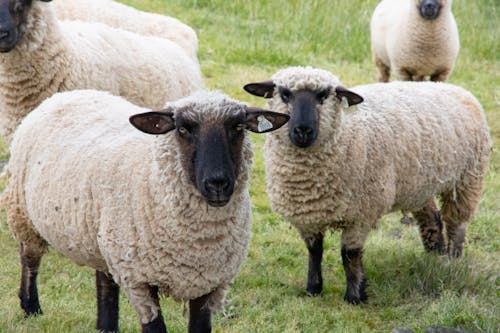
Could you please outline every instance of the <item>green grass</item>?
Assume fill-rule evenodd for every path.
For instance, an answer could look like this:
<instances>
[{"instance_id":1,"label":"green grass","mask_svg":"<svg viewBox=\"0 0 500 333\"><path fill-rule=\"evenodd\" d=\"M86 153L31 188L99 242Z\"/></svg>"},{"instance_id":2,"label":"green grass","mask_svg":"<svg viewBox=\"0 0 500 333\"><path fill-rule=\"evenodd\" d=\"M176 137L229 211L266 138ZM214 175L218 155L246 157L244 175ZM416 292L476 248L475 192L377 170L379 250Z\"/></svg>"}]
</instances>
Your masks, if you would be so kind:
<instances>
[{"instance_id":1,"label":"green grass","mask_svg":"<svg viewBox=\"0 0 500 333\"><path fill-rule=\"evenodd\" d=\"M305 332L389 332L397 326L406 326L420 333L432 325L459 327L475 332L500 332L500 155L498 149L500 142L500 22L498 0L454 1L453 8L460 32L461 50L450 82L463 86L472 91L482 103L486 112L495 146L480 207L469 227L465 254L461 260L453 260L424 253L416 227L399 224L399 214L389 215L382 220L379 228L373 231L367 243L364 264L369 281L369 303L353 307L342 301L345 285L344 273L341 264L338 233L328 234L325 245L324 268L324 291L322 297L308 298L304 291L306 273L307 253L295 230L285 221L270 210L265 191L265 173L262 160L263 136L254 135L255 160L251 191L253 203L253 236L248 259L236 279L229 296L230 302L223 313L214 317L214 332ZM199 57L207 86L258 106L263 106L265 101L246 95L241 88L245 83L266 79L278 69L291 65L309 65L325 68L337 74L347 86L375 81L375 68L370 59L368 21L377 1L345 0L330 1L308 0L242 1L200 0L128 0L123 2L142 9L178 17L196 30L200 39ZM0 332L92 332L95 322L95 304L93 271L76 266L54 251L45 256L42 263L39 281L41 301L45 315L24 320L17 297L20 271L17 244L12 238L2 214L0 228ZM183 315L183 306L165 298L161 303L169 332L186 332L186 319ZM139 328L137 317L129 302L122 296L120 325L122 332L136 332ZM8 154L3 143L0 156L5 159Z\"/></svg>"}]
</instances>

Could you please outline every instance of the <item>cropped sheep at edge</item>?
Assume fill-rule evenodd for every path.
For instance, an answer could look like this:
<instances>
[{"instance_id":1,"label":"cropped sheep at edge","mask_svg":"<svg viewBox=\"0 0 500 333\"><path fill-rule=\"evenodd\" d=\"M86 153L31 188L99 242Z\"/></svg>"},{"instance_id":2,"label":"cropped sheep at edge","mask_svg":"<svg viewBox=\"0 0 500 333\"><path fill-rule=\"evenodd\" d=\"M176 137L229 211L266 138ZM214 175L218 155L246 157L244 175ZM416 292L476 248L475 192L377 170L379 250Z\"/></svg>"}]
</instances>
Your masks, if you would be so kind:
<instances>
[{"instance_id":1,"label":"cropped sheep at edge","mask_svg":"<svg viewBox=\"0 0 500 333\"><path fill-rule=\"evenodd\" d=\"M0 132L9 142L12 133L24 116L46 99L57 92L78 89L94 89L106 91L123 96L135 104L154 109L161 108L166 101L173 100L186 96L202 87L203 83L198 62L188 57L182 48L173 42L162 38L143 36L97 23L74 21L57 22L52 4L34 0L32 4L24 28L25 33L14 49L7 53L0 54Z\"/></svg>"},{"instance_id":2,"label":"cropped sheep at edge","mask_svg":"<svg viewBox=\"0 0 500 333\"><path fill-rule=\"evenodd\" d=\"M432 19L425 19L420 15L419 6L423 0L384 0L376 7L371 20L371 41L372 57L377 67L377 80L385 82L389 81L391 69L398 80L413 81L431 80L436 81L445 81L451 75L460 46L457 26L451 10L453 0L438 0L432 1L441 6L439 17Z\"/></svg>"},{"instance_id":3,"label":"cropped sheep at edge","mask_svg":"<svg viewBox=\"0 0 500 333\"><path fill-rule=\"evenodd\" d=\"M124 290L134 306L148 308L148 304L139 305L134 298L142 292L141 286L145 284L158 285L162 292L178 300L189 300L213 291L209 302L211 309L221 309L227 289L246 257L250 236L251 214L248 181L252 160L252 150L248 135L243 139L242 160L232 199L224 208L209 207L189 180L179 158L179 145L174 135L150 136L133 129L128 122L128 116L148 111L107 93L94 91L74 91L55 94L27 116L16 132L11 147L11 157L7 169L9 180L4 196L4 202L8 204L8 216L9 226L18 241L28 244L37 257L47 248L40 236L75 262L103 271L109 271ZM236 102L218 93L201 93L170 104L196 114L204 114L205 119L223 117L223 104Z\"/></svg>"},{"instance_id":4,"label":"cropped sheep at edge","mask_svg":"<svg viewBox=\"0 0 500 333\"><path fill-rule=\"evenodd\" d=\"M62 20L79 20L93 22L100 22L114 27L119 28L140 34L165 38L173 41L182 47L190 57L197 60L198 40L196 33L192 28L173 17L140 11L132 7L110 0L60 0L55 2L57 17Z\"/></svg>"}]
</instances>

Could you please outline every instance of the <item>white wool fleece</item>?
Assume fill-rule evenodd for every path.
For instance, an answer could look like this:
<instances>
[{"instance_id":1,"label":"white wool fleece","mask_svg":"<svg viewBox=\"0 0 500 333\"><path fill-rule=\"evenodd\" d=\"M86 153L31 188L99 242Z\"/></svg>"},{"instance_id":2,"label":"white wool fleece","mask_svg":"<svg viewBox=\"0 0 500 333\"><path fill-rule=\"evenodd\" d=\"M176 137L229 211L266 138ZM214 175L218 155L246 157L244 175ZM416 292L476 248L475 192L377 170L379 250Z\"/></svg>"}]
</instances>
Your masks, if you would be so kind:
<instances>
[{"instance_id":1,"label":"white wool fleece","mask_svg":"<svg viewBox=\"0 0 500 333\"><path fill-rule=\"evenodd\" d=\"M33 1L26 26L26 33L16 47L11 52L0 54L0 132L9 142L12 133L24 116L31 111L44 100L57 92L79 89L94 89L107 91L124 97L135 104L154 109L160 109L166 101L178 99L199 89L203 86L199 64L191 59L176 43L160 38L143 36L97 23L88 23L77 21L58 22L54 14L52 4L39 1Z\"/></svg>"},{"instance_id":2,"label":"white wool fleece","mask_svg":"<svg viewBox=\"0 0 500 333\"><path fill-rule=\"evenodd\" d=\"M251 212L248 181L252 160L251 144L247 133L242 148L242 162L231 200L225 207L210 207L188 178L181 164L179 143L173 131L164 135L155 136L145 134L132 127L128 121L130 115L149 111L133 105L122 98L98 91L73 91L56 94L27 116L16 132L11 147L11 156L7 169L9 180L5 195L8 204L9 226L17 239L35 250L42 238L75 262L105 272L109 271L131 300L144 322L152 321L149 301L147 285L159 286L160 291L178 300L191 300L212 292L209 304L214 311L221 308L228 288L246 258L250 237ZM224 116L224 105L236 103L222 94L202 92L182 101L190 115L208 121Z\"/></svg>"},{"instance_id":3,"label":"white wool fleece","mask_svg":"<svg viewBox=\"0 0 500 333\"><path fill-rule=\"evenodd\" d=\"M273 209L289 220L304 237L324 231L327 227L343 228L348 236L342 241L350 248L361 248L367 234L383 214L398 210L418 211L430 198L445 193L450 200L456 199L464 216L471 216L478 204L491 148L491 141L483 110L477 100L464 89L444 83L422 82L396 82L385 84L372 84L349 88L364 98L364 103L345 109L334 94L335 88L340 84L338 78L328 72L309 68L293 67L282 70L271 78L276 84L290 89L305 88L331 87L332 94L319 107L319 135L314 145L308 148L297 148L289 139L287 126L267 135L264 151L267 180L267 191ZM282 101L278 93L269 102L269 109L289 114L289 106ZM457 212L443 211L444 218L454 219Z\"/></svg>"},{"instance_id":4,"label":"white wool fleece","mask_svg":"<svg viewBox=\"0 0 500 333\"><path fill-rule=\"evenodd\" d=\"M140 11L134 8L112 0L57 0L55 2L57 17L61 20L78 20L90 22L100 22L116 28L119 28L143 35L154 36L168 39L176 43L183 48L188 55L197 62L198 39L196 33L191 27L172 17Z\"/></svg>"}]
</instances>

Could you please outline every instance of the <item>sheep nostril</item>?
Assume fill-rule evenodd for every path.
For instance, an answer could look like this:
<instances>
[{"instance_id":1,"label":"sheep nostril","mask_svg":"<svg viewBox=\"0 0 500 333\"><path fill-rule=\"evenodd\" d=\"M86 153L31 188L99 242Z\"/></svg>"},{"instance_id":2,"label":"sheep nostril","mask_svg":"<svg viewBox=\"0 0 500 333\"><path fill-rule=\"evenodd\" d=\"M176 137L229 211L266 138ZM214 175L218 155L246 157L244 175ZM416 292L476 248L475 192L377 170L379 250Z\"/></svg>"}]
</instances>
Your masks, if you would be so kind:
<instances>
[{"instance_id":1,"label":"sheep nostril","mask_svg":"<svg viewBox=\"0 0 500 333\"><path fill-rule=\"evenodd\" d=\"M221 193L225 191L229 188L230 184L230 182L228 178L223 176L219 177L216 177L205 180L204 185L207 192L214 193Z\"/></svg>"},{"instance_id":2,"label":"sheep nostril","mask_svg":"<svg viewBox=\"0 0 500 333\"><path fill-rule=\"evenodd\" d=\"M294 128L294 133L299 136L302 137L311 135L313 131L312 128L309 127L305 127L299 126Z\"/></svg>"},{"instance_id":3,"label":"sheep nostril","mask_svg":"<svg viewBox=\"0 0 500 333\"><path fill-rule=\"evenodd\" d=\"M5 39L9 37L10 33L8 30L0 30L0 39Z\"/></svg>"}]
</instances>

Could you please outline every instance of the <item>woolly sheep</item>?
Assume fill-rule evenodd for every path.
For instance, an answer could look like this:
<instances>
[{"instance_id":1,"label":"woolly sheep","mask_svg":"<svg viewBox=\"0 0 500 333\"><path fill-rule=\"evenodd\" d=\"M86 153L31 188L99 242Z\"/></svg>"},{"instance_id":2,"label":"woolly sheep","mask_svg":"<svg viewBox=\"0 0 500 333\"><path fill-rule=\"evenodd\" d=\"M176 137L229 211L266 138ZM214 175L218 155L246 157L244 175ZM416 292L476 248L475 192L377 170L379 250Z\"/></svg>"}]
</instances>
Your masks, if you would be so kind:
<instances>
[{"instance_id":1,"label":"woolly sheep","mask_svg":"<svg viewBox=\"0 0 500 333\"><path fill-rule=\"evenodd\" d=\"M180 45L192 59L197 59L198 41L196 33L192 28L175 18L157 14L143 12L129 6L110 0L65 0L55 2L56 12L58 18L62 20L78 20L94 22L100 22L118 28L131 31L140 34L165 38L173 41Z\"/></svg>"},{"instance_id":2,"label":"woolly sheep","mask_svg":"<svg viewBox=\"0 0 500 333\"><path fill-rule=\"evenodd\" d=\"M0 134L9 141L12 133L24 116L47 98L57 92L78 89L93 89L109 91L114 94L123 96L132 102L141 106L158 109L168 100L174 100L188 95L202 86L201 72L197 62L189 58L176 43L160 38L141 36L127 31L116 29L97 23L89 23L74 21L58 22L54 14L52 4L39 1L17 0L0 1L0 105Z\"/></svg>"},{"instance_id":3,"label":"woolly sheep","mask_svg":"<svg viewBox=\"0 0 500 333\"><path fill-rule=\"evenodd\" d=\"M26 117L14 135L7 172L9 178L3 203L7 205L9 227L21 245L22 278L20 294L21 305L27 315L41 313L37 292L36 275L41 258L49 243L76 263L96 269L98 292L98 330L107 332L118 331L118 285L122 288L140 316L143 332L166 332L158 301L158 291L177 300L190 301L189 332L210 332L210 312L222 306L227 289L246 257L250 234L251 214L248 181L252 157L251 143L244 128L257 132L266 132L277 128L288 120L288 116L248 107L220 93L202 91L167 105L163 112L151 112L107 93L89 90L59 93L48 99ZM163 134L155 137L135 130L128 122L129 115L131 124L150 134Z\"/></svg>"},{"instance_id":4,"label":"woolly sheep","mask_svg":"<svg viewBox=\"0 0 500 333\"><path fill-rule=\"evenodd\" d=\"M440 195L443 202L441 213L447 232L449 255L461 256L466 230L466 222L471 219L479 201L491 148L489 133L484 114L479 102L468 92L461 88L444 83L424 82L404 82L382 83L359 86L349 90L343 87L337 77L324 70L299 67L293 67L277 72L270 81L249 84L244 87L251 94L271 98L268 109L291 115L288 126L267 136L264 151L264 158L267 175L267 191L273 209L293 224L304 240L309 251L309 265L307 291L312 295L322 292L321 265L324 233L328 228L341 229L341 254L347 282L345 301L356 304L367 299L365 288L366 282L362 266L363 247L369 232L383 215L392 211L403 210L412 212L419 224L424 247L430 252L444 247L441 222L428 208L434 197ZM348 107L359 103L356 109Z\"/></svg>"},{"instance_id":5,"label":"woolly sheep","mask_svg":"<svg viewBox=\"0 0 500 333\"><path fill-rule=\"evenodd\" d=\"M391 69L395 74L397 79L407 81L420 81L429 79L433 81L445 81L451 75L459 49L459 40L457 26L451 10L453 0L384 0L376 7L371 20L371 42L372 56L377 68L377 80L388 83Z\"/></svg>"}]
</instances>

